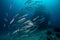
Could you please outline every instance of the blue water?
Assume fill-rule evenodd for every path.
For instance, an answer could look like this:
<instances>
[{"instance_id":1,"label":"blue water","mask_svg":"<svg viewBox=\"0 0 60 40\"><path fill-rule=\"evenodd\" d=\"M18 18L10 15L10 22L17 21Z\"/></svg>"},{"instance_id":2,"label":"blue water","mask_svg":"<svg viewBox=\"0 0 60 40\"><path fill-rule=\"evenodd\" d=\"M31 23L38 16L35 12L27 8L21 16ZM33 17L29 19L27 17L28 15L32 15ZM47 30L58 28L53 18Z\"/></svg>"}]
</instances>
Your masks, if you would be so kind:
<instances>
[{"instance_id":1,"label":"blue water","mask_svg":"<svg viewBox=\"0 0 60 40\"><path fill-rule=\"evenodd\" d=\"M19 16L15 20L14 22L16 22L17 20L20 20L18 18L21 17L22 15L26 14L26 13L30 15L28 17L26 17L28 20L32 20L32 18L34 18L36 15L42 16L40 14L38 14L39 13L39 11L37 12L37 14L35 14L36 9L40 9L38 8L39 7L39 3L42 7L43 8L43 11L47 13L44 13L46 17L48 18L48 19L46 19L48 23L48 21L50 21L50 26L54 28L60 28L60 25L59 25L60 24L60 0L30 0L30 1L27 1L27 0L0 0L0 3L1 5L0 5L0 35L2 33L2 35L0 37L1 40L6 40L7 37L9 38L7 40L9 40L10 39L11 40L10 38L12 36L13 39L12 40L14 39L14 40L20 40L20 39L14 39L14 37L17 38L21 36L20 32L18 32L18 34L14 34L14 35L9 35L9 33L13 32L15 30L15 28L18 28L16 26L20 26L21 24L20 23L17 23L14 25L14 23L10 25L9 24L11 21L15 17L16 14L19 14ZM29 39L29 40L39 40L41 34L40 34L40 31L35 31L35 33L29 34L28 32L27 34L29 34L30 35L30 37L28 37L28 35L24 35L27 36L26 38L25 37L21 38L21 40L24 40L23 38L25 38L27 40ZM42 32L42 35L45 34L44 36L46 36L46 34L44 33L43 32L45 32L45 31ZM43 24L40 24L43 25L45 29L45 26ZM38 1L36 3L33 2ZM9 29L12 29L12 30L9 30ZM24 34L23 31L22 34ZM38 23L36 23L37 25ZM12 27L11 25L13 25ZM32 5L29 5L32 4ZM22 10L24 10L22 11ZM46 14L48 14L46 15ZM48 17L48 16L50 16ZM7 18L5 19L5 18ZM48 20L48 19L50 19ZM5 25L5 24L7 24ZM5 26L7 26L5 27ZM10 32L10 31L12 31ZM32 35L34 35L32 36ZM31 37L33 37L31 38ZM27 38L29 38L27 39ZM27 2L26 1L27 1ZM29 7L30 6L30 7ZM48 15L48 16L47 15ZM43 20L42 20L43 21ZM38 36L37 36L38 35ZM3 39L4 38L4 39ZM44 39L43 40L44 40Z\"/></svg>"}]
</instances>

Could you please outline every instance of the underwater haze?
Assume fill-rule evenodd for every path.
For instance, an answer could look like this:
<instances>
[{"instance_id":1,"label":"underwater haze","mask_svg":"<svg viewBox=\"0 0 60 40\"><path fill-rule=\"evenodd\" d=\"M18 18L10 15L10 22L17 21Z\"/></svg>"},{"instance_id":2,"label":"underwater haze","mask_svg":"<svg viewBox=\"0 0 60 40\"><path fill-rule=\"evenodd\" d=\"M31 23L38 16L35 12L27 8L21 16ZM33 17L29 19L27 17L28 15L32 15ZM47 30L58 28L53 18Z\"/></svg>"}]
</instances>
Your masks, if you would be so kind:
<instances>
[{"instance_id":1,"label":"underwater haze","mask_svg":"<svg viewBox=\"0 0 60 40\"><path fill-rule=\"evenodd\" d=\"M60 40L60 0L0 0L0 40Z\"/></svg>"}]
</instances>

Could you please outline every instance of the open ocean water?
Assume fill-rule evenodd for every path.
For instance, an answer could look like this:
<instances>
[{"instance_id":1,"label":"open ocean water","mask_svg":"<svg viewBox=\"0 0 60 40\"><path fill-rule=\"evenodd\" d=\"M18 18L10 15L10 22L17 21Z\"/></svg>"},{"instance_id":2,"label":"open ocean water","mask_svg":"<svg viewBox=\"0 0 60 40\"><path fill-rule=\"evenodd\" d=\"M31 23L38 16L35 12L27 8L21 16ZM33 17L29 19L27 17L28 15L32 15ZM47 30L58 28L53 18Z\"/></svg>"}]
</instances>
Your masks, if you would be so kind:
<instances>
[{"instance_id":1,"label":"open ocean water","mask_svg":"<svg viewBox=\"0 0 60 40\"><path fill-rule=\"evenodd\" d=\"M60 40L60 0L0 0L0 40Z\"/></svg>"}]
</instances>

